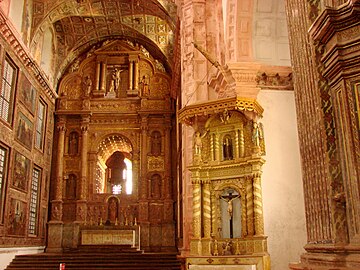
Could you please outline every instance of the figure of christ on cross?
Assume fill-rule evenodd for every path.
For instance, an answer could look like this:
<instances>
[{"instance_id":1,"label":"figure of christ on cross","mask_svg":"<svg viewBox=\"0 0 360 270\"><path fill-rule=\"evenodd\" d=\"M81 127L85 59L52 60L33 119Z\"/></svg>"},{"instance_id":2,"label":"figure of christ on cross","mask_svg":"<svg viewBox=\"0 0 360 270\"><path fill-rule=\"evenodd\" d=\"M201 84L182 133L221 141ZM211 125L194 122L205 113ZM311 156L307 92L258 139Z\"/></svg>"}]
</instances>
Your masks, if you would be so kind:
<instances>
[{"instance_id":1,"label":"figure of christ on cross","mask_svg":"<svg viewBox=\"0 0 360 270\"><path fill-rule=\"evenodd\" d=\"M220 199L224 201L228 204L227 209L228 214L229 216L230 234L230 238L233 238L233 200L234 200L240 197L240 195L233 195L232 192L229 192L228 195L224 195L220 196Z\"/></svg>"}]
</instances>

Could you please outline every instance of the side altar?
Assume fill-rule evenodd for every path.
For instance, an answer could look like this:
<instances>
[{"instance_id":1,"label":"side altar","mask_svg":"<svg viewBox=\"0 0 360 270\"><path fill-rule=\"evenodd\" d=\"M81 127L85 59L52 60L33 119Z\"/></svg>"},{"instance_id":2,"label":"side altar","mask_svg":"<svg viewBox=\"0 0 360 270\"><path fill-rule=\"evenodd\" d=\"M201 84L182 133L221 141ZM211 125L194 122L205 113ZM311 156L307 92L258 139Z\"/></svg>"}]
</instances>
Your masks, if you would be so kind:
<instances>
[{"instance_id":1,"label":"side altar","mask_svg":"<svg viewBox=\"0 0 360 270\"><path fill-rule=\"evenodd\" d=\"M261 182L262 166L266 161L262 158L265 154L265 145L263 133L263 126L260 121L263 110L255 99L247 98L231 97L205 103L188 105L179 111L179 118L181 122L193 128L193 157L188 169L191 173L192 193L192 233L189 254L181 254L187 269L217 269L270 270L270 257L267 250L267 237L264 230Z\"/></svg>"}]
</instances>

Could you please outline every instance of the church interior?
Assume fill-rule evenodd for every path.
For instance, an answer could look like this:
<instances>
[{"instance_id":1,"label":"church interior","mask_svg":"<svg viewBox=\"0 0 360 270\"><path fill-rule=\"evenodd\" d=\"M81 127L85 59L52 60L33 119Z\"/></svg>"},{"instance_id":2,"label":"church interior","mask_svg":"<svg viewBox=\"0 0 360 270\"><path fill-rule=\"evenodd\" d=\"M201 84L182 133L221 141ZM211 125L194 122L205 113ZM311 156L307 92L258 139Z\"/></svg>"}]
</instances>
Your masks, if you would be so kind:
<instances>
[{"instance_id":1,"label":"church interior","mask_svg":"<svg viewBox=\"0 0 360 270\"><path fill-rule=\"evenodd\" d=\"M293 270L360 269L360 0L7 0L0 1L0 269L30 269L16 262L24 256L49 256L54 253L60 260L72 252L112 251L107 256L126 256L126 247L150 262L152 254L173 254L179 265L170 269L245 270Z\"/></svg>"}]
</instances>

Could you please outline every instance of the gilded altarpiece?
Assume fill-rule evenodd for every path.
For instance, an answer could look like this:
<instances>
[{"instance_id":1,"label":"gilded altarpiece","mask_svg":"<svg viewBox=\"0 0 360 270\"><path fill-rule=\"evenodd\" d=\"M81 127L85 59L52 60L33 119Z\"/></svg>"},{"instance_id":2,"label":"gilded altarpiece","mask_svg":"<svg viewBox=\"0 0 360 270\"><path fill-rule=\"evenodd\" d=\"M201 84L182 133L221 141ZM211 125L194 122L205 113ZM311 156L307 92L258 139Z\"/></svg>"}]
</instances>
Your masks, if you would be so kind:
<instances>
[{"instance_id":1,"label":"gilded altarpiece","mask_svg":"<svg viewBox=\"0 0 360 270\"><path fill-rule=\"evenodd\" d=\"M270 259L267 249L267 238L264 233L261 180L262 168L264 162L265 148L263 126L260 121L263 109L255 100L238 98L234 97L215 101L199 105L194 104L183 108L179 113L180 121L194 128L193 147L193 159L190 167L193 192L193 221L192 236L190 244L190 254L186 259L186 264L195 268L207 267L215 270L217 265L228 265L228 267L243 267L238 269L270 269Z\"/></svg>"},{"instance_id":2,"label":"gilded altarpiece","mask_svg":"<svg viewBox=\"0 0 360 270\"><path fill-rule=\"evenodd\" d=\"M152 56L143 46L127 40L104 41L77 58L59 83L59 96L56 113L57 119L57 128L54 160L51 220L49 224L48 251L55 251L78 247L83 243L97 245L123 243L129 236L129 232L136 231L136 246L142 249L156 251L175 250L175 226L173 209L172 158L174 102L170 97L170 87L171 77L166 71L165 66ZM122 232L125 240L120 240ZM109 239L118 239L113 243Z\"/></svg>"}]
</instances>

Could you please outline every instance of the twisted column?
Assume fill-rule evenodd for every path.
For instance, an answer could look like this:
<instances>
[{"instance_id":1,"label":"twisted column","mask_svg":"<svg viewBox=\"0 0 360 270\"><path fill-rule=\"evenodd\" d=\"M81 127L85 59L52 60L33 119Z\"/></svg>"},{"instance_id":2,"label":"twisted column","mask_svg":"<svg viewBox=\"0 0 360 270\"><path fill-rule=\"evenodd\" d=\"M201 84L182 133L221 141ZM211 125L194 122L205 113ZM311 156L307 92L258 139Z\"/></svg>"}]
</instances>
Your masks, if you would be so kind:
<instances>
[{"instance_id":1,"label":"twisted column","mask_svg":"<svg viewBox=\"0 0 360 270\"><path fill-rule=\"evenodd\" d=\"M204 237L206 238L210 238L211 236L211 198L210 185L210 181L208 180L209 181L204 181L203 186L203 217L204 233Z\"/></svg>"},{"instance_id":2,"label":"twisted column","mask_svg":"<svg viewBox=\"0 0 360 270\"><path fill-rule=\"evenodd\" d=\"M235 133L235 158L239 158L239 130L236 130Z\"/></svg>"},{"instance_id":3,"label":"twisted column","mask_svg":"<svg viewBox=\"0 0 360 270\"><path fill-rule=\"evenodd\" d=\"M246 223L247 229L247 235L250 236L254 235L254 210L253 191L253 187L252 178L250 177L249 176L246 180L246 209L247 225Z\"/></svg>"},{"instance_id":4,"label":"twisted column","mask_svg":"<svg viewBox=\"0 0 360 270\"><path fill-rule=\"evenodd\" d=\"M215 159L216 161L220 161L220 150L219 137L216 133L215 136Z\"/></svg>"},{"instance_id":5,"label":"twisted column","mask_svg":"<svg viewBox=\"0 0 360 270\"><path fill-rule=\"evenodd\" d=\"M256 173L253 180L253 184L254 204L254 209L255 229L255 235L263 235L264 233L263 209L262 201L261 176L259 172L257 175Z\"/></svg>"},{"instance_id":6,"label":"twisted column","mask_svg":"<svg viewBox=\"0 0 360 270\"><path fill-rule=\"evenodd\" d=\"M201 237L201 186L200 181L200 179L193 180L193 235L195 239L200 239Z\"/></svg>"},{"instance_id":7,"label":"twisted column","mask_svg":"<svg viewBox=\"0 0 360 270\"><path fill-rule=\"evenodd\" d=\"M244 130L242 126L241 129L239 131L239 149L240 147L239 153L240 157L244 157L245 155L245 147Z\"/></svg>"}]
</instances>

